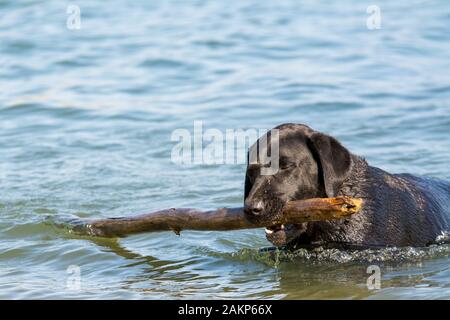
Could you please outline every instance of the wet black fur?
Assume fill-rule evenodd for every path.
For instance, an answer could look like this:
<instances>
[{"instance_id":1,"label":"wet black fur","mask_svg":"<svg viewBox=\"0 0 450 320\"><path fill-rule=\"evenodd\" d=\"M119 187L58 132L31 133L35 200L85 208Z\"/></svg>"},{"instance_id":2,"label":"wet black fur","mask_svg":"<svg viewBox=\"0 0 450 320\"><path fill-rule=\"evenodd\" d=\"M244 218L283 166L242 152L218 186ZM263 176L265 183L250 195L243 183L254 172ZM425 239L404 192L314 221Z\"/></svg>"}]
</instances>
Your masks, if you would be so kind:
<instances>
[{"instance_id":1,"label":"wet black fur","mask_svg":"<svg viewBox=\"0 0 450 320\"><path fill-rule=\"evenodd\" d=\"M397 246L424 246L434 243L437 237L450 229L450 183L446 181L406 174L391 174L370 165L362 158L351 153L334 138L299 124L284 124L277 127L280 134L280 169L274 176L261 176L257 163L247 166L245 185L245 204L249 219L264 221L268 225L282 214L282 208L287 201L319 197L351 196L365 199L362 212L341 220L305 223L301 225L289 226L289 238L285 241L267 238L276 245L305 246L313 244L330 244L372 247ZM258 203L262 204L262 212L253 215L252 208Z\"/></svg>"}]
</instances>

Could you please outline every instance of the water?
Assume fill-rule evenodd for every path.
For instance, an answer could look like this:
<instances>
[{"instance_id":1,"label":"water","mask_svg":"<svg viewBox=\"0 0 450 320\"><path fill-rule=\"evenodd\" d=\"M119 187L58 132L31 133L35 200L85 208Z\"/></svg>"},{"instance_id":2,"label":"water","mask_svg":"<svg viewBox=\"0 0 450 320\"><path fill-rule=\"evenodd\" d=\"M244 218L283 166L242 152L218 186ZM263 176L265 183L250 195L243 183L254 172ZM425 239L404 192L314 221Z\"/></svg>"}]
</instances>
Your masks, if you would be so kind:
<instances>
[{"instance_id":1,"label":"water","mask_svg":"<svg viewBox=\"0 0 450 320\"><path fill-rule=\"evenodd\" d=\"M350 252L300 252L295 256L259 253L257 249L269 246L262 230L215 232L155 233L114 240L77 237L43 223L45 215L74 214L86 217L119 216L174 206L206 208L241 205L245 165L176 165L170 161L172 147L171 134L177 128L193 129L193 120L203 120L205 129L269 128L284 122L300 122L338 137L352 152L365 156L371 164L393 172L406 172L450 179L450 55L450 8L445 1L380 2L381 30L367 30L367 4L356 0L330 4L325 1L186 1L75 1L81 10L81 30L66 29L66 2L55 1L1 1L0 6L0 298L155 298L269 298L273 299L324 298L450 298L450 247L354 253ZM367 266L378 264L382 277L380 290L367 290ZM71 265L81 268L81 291L71 286Z\"/></svg>"}]
</instances>

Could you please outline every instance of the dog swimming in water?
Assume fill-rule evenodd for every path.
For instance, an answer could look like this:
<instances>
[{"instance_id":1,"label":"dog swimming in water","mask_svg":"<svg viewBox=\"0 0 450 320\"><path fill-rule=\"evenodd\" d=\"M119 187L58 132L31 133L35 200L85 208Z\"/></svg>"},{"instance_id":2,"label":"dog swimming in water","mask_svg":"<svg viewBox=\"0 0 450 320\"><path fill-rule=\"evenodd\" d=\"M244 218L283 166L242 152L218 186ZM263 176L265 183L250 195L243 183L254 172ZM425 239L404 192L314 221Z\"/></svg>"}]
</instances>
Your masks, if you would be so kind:
<instances>
[{"instance_id":1,"label":"dog swimming in water","mask_svg":"<svg viewBox=\"0 0 450 320\"><path fill-rule=\"evenodd\" d=\"M315 245L324 245L370 247L403 246L426 246L437 242L450 231L450 182L432 178L420 177L409 174L392 174L368 164L363 158L353 154L334 138L323 133L315 131L306 125L289 123L280 125L273 129L278 129L279 169L272 175L261 175L262 162L249 163L246 170L245 183L244 209L248 220L260 223L267 222L266 238L277 247L293 247ZM364 205L360 213L341 220L317 221L298 224L272 226L271 221L276 221L282 213L282 209L288 201L338 196L345 196L364 199ZM270 144L265 143L266 149L270 149ZM261 150L267 153L271 150Z\"/></svg>"}]
</instances>

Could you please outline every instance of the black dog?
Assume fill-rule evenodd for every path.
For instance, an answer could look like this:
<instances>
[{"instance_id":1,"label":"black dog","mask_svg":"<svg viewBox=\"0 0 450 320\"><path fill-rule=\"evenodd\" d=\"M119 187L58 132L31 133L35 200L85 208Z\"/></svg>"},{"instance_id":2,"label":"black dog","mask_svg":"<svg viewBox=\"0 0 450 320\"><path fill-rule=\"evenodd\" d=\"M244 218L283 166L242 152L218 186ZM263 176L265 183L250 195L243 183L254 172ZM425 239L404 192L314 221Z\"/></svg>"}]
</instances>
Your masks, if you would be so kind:
<instances>
[{"instance_id":1,"label":"black dog","mask_svg":"<svg viewBox=\"0 0 450 320\"><path fill-rule=\"evenodd\" d=\"M404 174L390 174L378 168L369 166L365 160L351 153L334 138L313 130L307 126L298 124L284 124L274 128L279 130L279 171L272 175L264 175L260 174L261 162L248 164L245 183L245 212L250 220L270 224L277 216L281 215L283 207L287 201L321 197L350 196L364 199L364 206L362 212L341 220L310 222L298 225L289 225L266 228L266 238L278 247L287 246L330 245L372 247L395 246L424 246L435 243L450 230L450 182ZM270 151L270 146L262 152Z\"/></svg>"}]
</instances>

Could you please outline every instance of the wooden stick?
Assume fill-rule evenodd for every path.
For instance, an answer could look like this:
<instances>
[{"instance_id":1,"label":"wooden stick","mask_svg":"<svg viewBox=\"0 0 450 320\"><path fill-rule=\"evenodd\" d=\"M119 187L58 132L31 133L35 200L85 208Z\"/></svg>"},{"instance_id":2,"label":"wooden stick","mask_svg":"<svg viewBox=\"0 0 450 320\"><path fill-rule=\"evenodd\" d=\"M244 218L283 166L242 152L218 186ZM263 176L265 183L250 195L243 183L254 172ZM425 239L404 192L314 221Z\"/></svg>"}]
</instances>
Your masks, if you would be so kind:
<instances>
[{"instance_id":1,"label":"wooden stick","mask_svg":"<svg viewBox=\"0 0 450 320\"><path fill-rule=\"evenodd\" d=\"M60 221L75 233L80 234L105 237L121 237L137 233L165 231L171 230L178 234L183 230L210 230L219 231L268 227L267 222L265 225L252 223L246 218L243 208L222 208L217 210L203 211L187 208L177 209L173 208L135 216L94 220L85 220L78 218ZM335 198L319 198L288 202L280 221L272 221L272 225L283 224L299 224L305 222L341 219L359 212L362 206L362 200L348 197L339 197Z\"/></svg>"}]
</instances>

